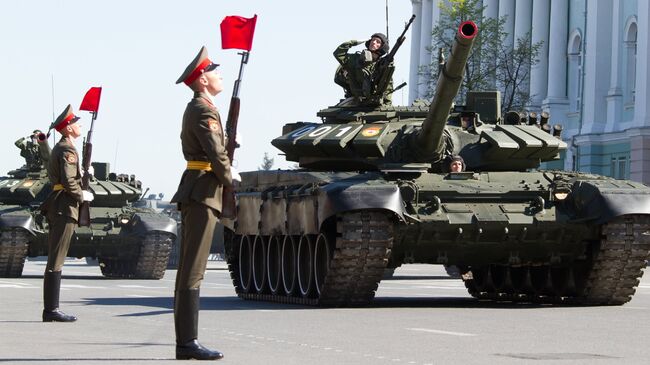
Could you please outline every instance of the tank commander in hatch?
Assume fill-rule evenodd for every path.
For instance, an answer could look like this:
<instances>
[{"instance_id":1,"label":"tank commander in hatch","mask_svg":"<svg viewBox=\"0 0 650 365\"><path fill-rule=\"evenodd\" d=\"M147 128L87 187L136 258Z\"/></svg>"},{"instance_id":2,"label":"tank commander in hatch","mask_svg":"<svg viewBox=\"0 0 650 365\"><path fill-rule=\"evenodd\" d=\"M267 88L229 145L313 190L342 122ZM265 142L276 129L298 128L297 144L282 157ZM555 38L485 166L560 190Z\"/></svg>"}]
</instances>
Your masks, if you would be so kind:
<instances>
[{"instance_id":1,"label":"tank commander in hatch","mask_svg":"<svg viewBox=\"0 0 650 365\"><path fill-rule=\"evenodd\" d=\"M39 134L43 133L39 130L34 130L30 136L21 138L16 141L15 145L21 150L20 155L25 158L26 164L27 169L31 171L38 171L45 167L43 159L41 155L38 143Z\"/></svg>"},{"instance_id":2,"label":"tank commander in hatch","mask_svg":"<svg viewBox=\"0 0 650 365\"><path fill-rule=\"evenodd\" d=\"M62 137L52 150L48 165L48 176L53 190L41 206L41 211L46 218L50 227L48 237L48 258L44 276L43 286L44 308L42 315L43 322L73 322L78 319L74 316L66 314L59 309L59 299L62 269L70 244L71 238L78 223L79 207L83 201L92 201L94 197L92 193L81 189L81 176L79 164L79 156L74 145L75 139L81 136L81 124L77 122L79 118L73 114L72 108L69 104L52 124L49 129L54 129L60 133Z\"/></svg>"},{"instance_id":3,"label":"tank commander in hatch","mask_svg":"<svg viewBox=\"0 0 650 365\"><path fill-rule=\"evenodd\" d=\"M178 189L170 202L177 203L181 216L182 232L179 262L175 284L174 307L174 319L176 338L176 359L216 360L223 358L223 353L205 348L198 341L198 320L200 296L200 287L204 274L215 227L222 209L222 186L232 186L233 182L241 181L239 175L231 165L225 146L225 141L219 113L212 99L223 90L221 75L216 71L217 65L208 58L207 48L202 47L198 54L186 68L176 83L185 83L193 92L193 97L185 108L180 135L182 150L187 166L181 178Z\"/></svg>"},{"instance_id":4,"label":"tank commander in hatch","mask_svg":"<svg viewBox=\"0 0 650 365\"><path fill-rule=\"evenodd\" d=\"M466 166L465 165L463 158L459 155L450 156L449 167L450 172L461 172L465 171Z\"/></svg>"},{"instance_id":5,"label":"tank commander in hatch","mask_svg":"<svg viewBox=\"0 0 650 365\"><path fill-rule=\"evenodd\" d=\"M371 96L375 85L374 74L375 68L380 58L388 53L390 48L387 37L382 33L374 33L368 41L352 40L343 43L337 47L333 54L336 59L340 64L336 71L334 81L344 89L346 98L353 97L362 100ZM391 104L391 99L392 83L383 97L384 104ZM351 48L364 43L367 48L362 51L351 53L347 53Z\"/></svg>"}]
</instances>

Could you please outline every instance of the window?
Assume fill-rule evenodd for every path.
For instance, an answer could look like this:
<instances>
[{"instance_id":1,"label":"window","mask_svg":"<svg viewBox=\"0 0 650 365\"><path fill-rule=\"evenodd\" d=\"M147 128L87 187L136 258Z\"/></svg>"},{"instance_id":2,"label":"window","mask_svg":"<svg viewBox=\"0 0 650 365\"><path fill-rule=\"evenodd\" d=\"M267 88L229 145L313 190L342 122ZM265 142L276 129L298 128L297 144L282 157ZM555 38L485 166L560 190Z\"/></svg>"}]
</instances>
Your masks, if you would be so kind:
<instances>
[{"instance_id":1,"label":"window","mask_svg":"<svg viewBox=\"0 0 650 365\"><path fill-rule=\"evenodd\" d=\"M576 30L571 34L568 49L568 60L569 64L568 75L568 94L570 105L570 112L580 112L582 99L582 79L583 69L582 39L580 31Z\"/></svg>"},{"instance_id":2,"label":"window","mask_svg":"<svg viewBox=\"0 0 650 365\"><path fill-rule=\"evenodd\" d=\"M626 105L633 105L635 100L636 65L637 63L637 26L635 18L631 18L628 22L626 29L624 41L625 68L624 89L624 101Z\"/></svg>"},{"instance_id":3,"label":"window","mask_svg":"<svg viewBox=\"0 0 650 365\"><path fill-rule=\"evenodd\" d=\"M611 177L618 179L627 179L627 164L628 160L626 156L620 156L616 157L611 157Z\"/></svg>"}]
</instances>

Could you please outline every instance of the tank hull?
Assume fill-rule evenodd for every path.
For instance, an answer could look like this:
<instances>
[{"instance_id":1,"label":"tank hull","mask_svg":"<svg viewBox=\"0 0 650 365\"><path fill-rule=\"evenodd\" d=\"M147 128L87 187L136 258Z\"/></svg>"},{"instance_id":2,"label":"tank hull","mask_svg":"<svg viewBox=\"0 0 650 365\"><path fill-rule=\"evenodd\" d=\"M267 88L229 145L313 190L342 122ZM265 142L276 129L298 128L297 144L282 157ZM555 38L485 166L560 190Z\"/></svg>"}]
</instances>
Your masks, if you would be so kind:
<instances>
[{"instance_id":1,"label":"tank hull","mask_svg":"<svg viewBox=\"0 0 650 365\"><path fill-rule=\"evenodd\" d=\"M336 173L295 171L243 173L244 181L237 194L238 216L226 241L226 254L236 291L242 298L316 305L361 305L369 303L385 270L407 263L450 264L459 268L470 294L481 298L518 301L569 302L581 304L622 304L630 299L649 253L650 190L641 184L590 175L557 171L464 173L450 174L394 172Z\"/></svg>"}]
</instances>

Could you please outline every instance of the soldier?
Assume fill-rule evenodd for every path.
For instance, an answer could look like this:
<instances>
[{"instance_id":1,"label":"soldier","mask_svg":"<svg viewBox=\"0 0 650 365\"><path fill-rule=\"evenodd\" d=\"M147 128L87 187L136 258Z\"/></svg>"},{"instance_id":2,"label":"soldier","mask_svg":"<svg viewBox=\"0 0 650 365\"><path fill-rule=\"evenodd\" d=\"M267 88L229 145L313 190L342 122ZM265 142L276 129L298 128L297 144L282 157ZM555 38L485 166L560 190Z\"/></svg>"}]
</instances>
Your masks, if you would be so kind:
<instances>
[{"instance_id":1,"label":"soldier","mask_svg":"<svg viewBox=\"0 0 650 365\"><path fill-rule=\"evenodd\" d=\"M461 172L465 171L465 166L464 159L459 155L453 155L455 156L451 156L449 164L450 171L453 172Z\"/></svg>"},{"instance_id":2,"label":"soldier","mask_svg":"<svg viewBox=\"0 0 650 365\"><path fill-rule=\"evenodd\" d=\"M38 171L44 168L43 163L44 162L39 148L38 141L38 137L42 132L39 130L34 130L30 136L21 138L15 142L15 145L21 150L20 154L26 161L26 166L29 171Z\"/></svg>"},{"instance_id":3,"label":"soldier","mask_svg":"<svg viewBox=\"0 0 650 365\"><path fill-rule=\"evenodd\" d=\"M187 67L176 83L185 83L194 93L192 100L188 103L183 116L181 135L182 152L187 163L187 167L183 174L177 191L171 201L177 203L181 214L182 236L175 290L174 314L176 337L176 359L214 360L224 357L221 352L207 349L198 342L198 319L200 286L205 270L215 227L222 208L222 186L232 186L233 181L239 181L240 177L231 165L225 149L225 142L219 114L211 99L223 90L221 76L215 70L218 65L209 60L206 48L202 47L199 53Z\"/></svg>"},{"instance_id":4,"label":"soldier","mask_svg":"<svg viewBox=\"0 0 650 365\"><path fill-rule=\"evenodd\" d=\"M381 57L389 52L389 46L387 37L381 33L375 33L365 43L366 49L360 52L352 53L348 53L349 49L365 42L363 41L353 40L340 44L333 53L340 65L335 74L335 82L344 88L346 98L350 97L354 97L362 100L371 96L373 91L375 80L373 78L376 64ZM384 95L384 103L391 104L391 99L390 91Z\"/></svg>"},{"instance_id":5,"label":"soldier","mask_svg":"<svg viewBox=\"0 0 650 365\"><path fill-rule=\"evenodd\" d=\"M76 123L79 118L73 114L72 108L69 104L52 124L49 129L55 129L63 136L52 150L48 166L48 177L54 189L41 206L41 210L47 218L49 224L48 247L48 259L44 275L43 293L44 297L44 308L42 316L43 322L73 322L77 320L76 316L68 315L59 310L59 298L61 278L61 272L68 250L71 238L77 223L80 202L93 200L93 194L81 189L81 178L78 154L73 141L81 135L81 125Z\"/></svg>"}]
</instances>

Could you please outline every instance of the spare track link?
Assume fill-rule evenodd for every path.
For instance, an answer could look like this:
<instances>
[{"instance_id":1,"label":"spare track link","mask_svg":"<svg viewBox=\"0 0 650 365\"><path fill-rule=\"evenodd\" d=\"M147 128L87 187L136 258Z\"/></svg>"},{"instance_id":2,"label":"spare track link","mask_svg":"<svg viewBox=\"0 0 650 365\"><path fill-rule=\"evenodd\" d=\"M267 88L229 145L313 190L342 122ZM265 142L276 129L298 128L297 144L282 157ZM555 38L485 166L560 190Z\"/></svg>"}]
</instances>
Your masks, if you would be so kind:
<instances>
[{"instance_id":1,"label":"spare track link","mask_svg":"<svg viewBox=\"0 0 650 365\"><path fill-rule=\"evenodd\" d=\"M0 277L9 278L14 278L21 277L25 261L28 251L29 233L23 229L17 228L11 228L13 229L2 230L0 233Z\"/></svg>"},{"instance_id":2,"label":"spare track link","mask_svg":"<svg viewBox=\"0 0 650 365\"><path fill-rule=\"evenodd\" d=\"M646 262L650 257L650 215L626 215L618 218L602 226L602 241L593 243L590 262L585 262L584 275L574 275L573 279L578 292L573 295L567 296L563 293L561 288L551 287L552 295L502 293L497 291L478 291L471 278L464 281L470 295L476 298L500 301L549 303L555 304L596 305L621 305L631 300L643 274ZM579 273L579 269L573 271Z\"/></svg>"},{"instance_id":3,"label":"spare track link","mask_svg":"<svg viewBox=\"0 0 650 365\"><path fill-rule=\"evenodd\" d=\"M360 306L368 304L374 297L390 255L393 243L393 224L386 213L377 211L355 212L342 214L337 224L336 246L329 267L320 298L307 298L296 296L277 295L248 293L242 293L237 290L239 297L245 299L314 306ZM236 278L236 273L231 266L231 276Z\"/></svg>"}]
</instances>

